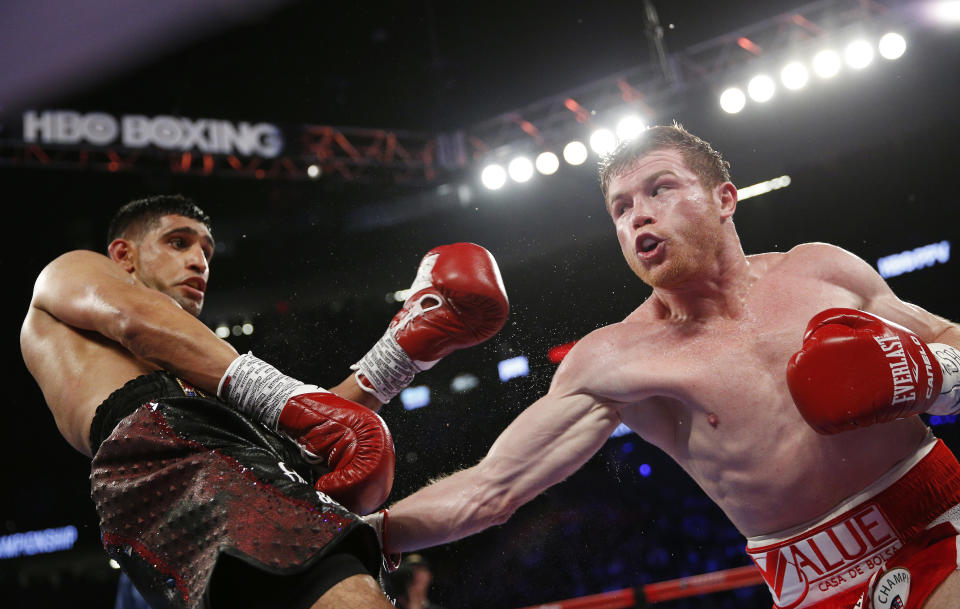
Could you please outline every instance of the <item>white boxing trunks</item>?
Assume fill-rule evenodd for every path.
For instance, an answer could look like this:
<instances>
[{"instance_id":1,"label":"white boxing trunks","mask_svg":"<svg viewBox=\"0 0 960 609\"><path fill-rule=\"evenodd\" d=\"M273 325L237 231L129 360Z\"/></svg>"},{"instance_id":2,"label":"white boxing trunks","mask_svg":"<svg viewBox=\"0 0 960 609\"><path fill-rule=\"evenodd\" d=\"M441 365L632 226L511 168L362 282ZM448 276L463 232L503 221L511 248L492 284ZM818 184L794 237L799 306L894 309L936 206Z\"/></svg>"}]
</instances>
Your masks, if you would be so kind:
<instances>
[{"instance_id":1,"label":"white boxing trunks","mask_svg":"<svg viewBox=\"0 0 960 609\"><path fill-rule=\"evenodd\" d=\"M960 569L960 464L947 446L931 434L915 454L897 465L875 482L822 517L790 530L748 539L747 551L761 571L773 597L775 609L910 609L921 606L940 582L952 572Z\"/></svg>"}]
</instances>

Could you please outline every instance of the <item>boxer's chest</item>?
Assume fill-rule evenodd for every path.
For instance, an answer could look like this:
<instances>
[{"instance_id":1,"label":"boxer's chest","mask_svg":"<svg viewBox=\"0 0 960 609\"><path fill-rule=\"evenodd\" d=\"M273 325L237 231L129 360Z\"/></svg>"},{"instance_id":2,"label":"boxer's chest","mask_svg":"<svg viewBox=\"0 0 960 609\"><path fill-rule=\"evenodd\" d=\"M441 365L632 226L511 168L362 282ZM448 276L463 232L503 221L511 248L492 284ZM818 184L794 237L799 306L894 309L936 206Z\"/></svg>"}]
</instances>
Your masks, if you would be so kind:
<instances>
[{"instance_id":1,"label":"boxer's chest","mask_svg":"<svg viewBox=\"0 0 960 609\"><path fill-rule=\"evenodd\" d=\"M854 307L857 303L851 293L834 285L811 279L796 278L786 281L774 277L767 281L758 282L745 301L742 314L736 318L715 320L690 333L677 332L664 352L673 354L673 361L669 362L678 394L684 401L709 411L745 406L752 411L755 402L769 404L783 401L786 396L785 373L788 360L800 347L808 320L821 310L832 307Z\"/></svg>"}]
</instances>

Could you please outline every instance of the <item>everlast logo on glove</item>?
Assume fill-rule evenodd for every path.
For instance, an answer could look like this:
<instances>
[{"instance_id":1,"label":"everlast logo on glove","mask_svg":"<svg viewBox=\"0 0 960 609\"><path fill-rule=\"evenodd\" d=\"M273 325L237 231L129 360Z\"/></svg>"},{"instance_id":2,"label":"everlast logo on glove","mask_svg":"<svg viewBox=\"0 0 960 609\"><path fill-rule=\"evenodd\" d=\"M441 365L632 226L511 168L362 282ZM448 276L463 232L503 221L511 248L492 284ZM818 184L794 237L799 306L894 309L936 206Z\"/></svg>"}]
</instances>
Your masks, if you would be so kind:
<instances>
[{"instance_id":1,"label":"everlast logo on glove","mask_svg":"<svg viewBox=\"0 0 960 609\"><path fill-rule=\"evenodd\" d=\"M916 400L916 373L912 374L899 338L895 336L873 337L890 360L889 362L894 388L894 394L891 404Z\"/></svg>"},{"instance_id":2,"label":"everlast logo on glove","mask_svg":"<svg viewBox=\"0 0 960 609\"><path fill-rule=\"evenodd\" d=\"M894 394L891 405L915 401L919 371L917 363L907 356L903 348L900 338L896 336L873 337L888 358L894 387ZM927 386L924 399L928 399L934 394L932 363L923 349L919 348L918 352L923 360L927 381ZM910 336L914 343L919 347L921 343L916 337Z\"/></svg>"},{"instance_id":3,"label":"everlast logo on glove","mask_svg":"<svg viewBox=\"0 0 960 609\"><path fill-rule=\"evenodd\" d=\"M901 548L903 544L877 504L868 504L861 509L847 515L841 520L812 529L803 536L771 546L748 548L748 552L759 568L779 608L797 609L811 605L833 595L865 582L870 575L882 567L885 560Z\"/></svg>"}]
</instances>

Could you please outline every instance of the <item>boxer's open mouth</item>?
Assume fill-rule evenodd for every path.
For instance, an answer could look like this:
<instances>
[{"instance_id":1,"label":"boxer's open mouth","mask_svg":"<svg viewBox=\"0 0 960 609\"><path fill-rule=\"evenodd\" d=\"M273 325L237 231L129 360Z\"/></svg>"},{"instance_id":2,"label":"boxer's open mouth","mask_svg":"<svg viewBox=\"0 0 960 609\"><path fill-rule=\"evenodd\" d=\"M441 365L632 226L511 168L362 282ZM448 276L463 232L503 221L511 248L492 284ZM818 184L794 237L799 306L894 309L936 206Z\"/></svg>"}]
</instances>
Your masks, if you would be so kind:
<instances>
[{"instance_id":1,"label":"boxer's open mouth","mask_svg":"<svg viewBox=\"0 0 960 609\"><path fill-rule=\"evenodd\" d=\"M648 259L654 257L662 249L661 244L663 240L649 233L641 233L636 240L636 249L640 258L643 259Z\"/></svg>"}]
</instances>

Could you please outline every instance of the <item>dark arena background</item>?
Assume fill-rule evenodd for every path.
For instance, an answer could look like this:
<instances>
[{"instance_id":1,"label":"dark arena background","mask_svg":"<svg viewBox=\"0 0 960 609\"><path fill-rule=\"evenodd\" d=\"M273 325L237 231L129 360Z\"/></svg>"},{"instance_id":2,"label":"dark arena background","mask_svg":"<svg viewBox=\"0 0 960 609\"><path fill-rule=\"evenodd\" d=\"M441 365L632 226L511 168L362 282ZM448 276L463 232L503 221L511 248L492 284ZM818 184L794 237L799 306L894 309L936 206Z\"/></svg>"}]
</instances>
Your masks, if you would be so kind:
<instances>
[{"instance_id":1,"label":"dark arena background","mask_svg":"<svg viewBox=\"0 0 960 609\"><path fill-rule=\"evenodd\" d=\"M88 487L89 461L63 442L18 349L18 334L35 278L46 263L71 248L104 251L106 224L114 208L133 198L174 192L193 197L212 216L217 244L203 320L241 351L251 351L304 381L335 385L381 333L399 305L393 294L409 286L422 254L442 242L473 241L490 249L498 259L513 308L506 329L480 348L456 353L419 378L406 408L399 398L381 411L395 436L399 464L391 502L438 476L478 462L503 427L548 388L563 346L628 314L650 294L623 261L596 179L597 150L633 125L681 123L725 153L742 196L735 218L746 254L787 250L800 242L828 241L849 249L880 269L900 297L953 320L960 320L954 245L958 238L960 7L957 2L866 0L731 2L662 1L337 3L275 0L83 2L13 0L0 5L0 189L6 225L2 273L10 293L0 506L0 608L113 608L120 577L103 552ZM519 510L506 525L423 553L435 571L431 599L446 609L517 608L748 565L743 539L678 466L632 433L616 434L580 471ZM770 607L767 590L757 585L663 603L674 608ZM792 60L808 68L808 83L792 90L781 81L781 69ZM926 416L937 434L960 451L960 423ZM549 176L530 166L542 151L560 161ZM829 77L829 57L816 54L833 49L837 73Z\"/></svg>"}]
</instances>

